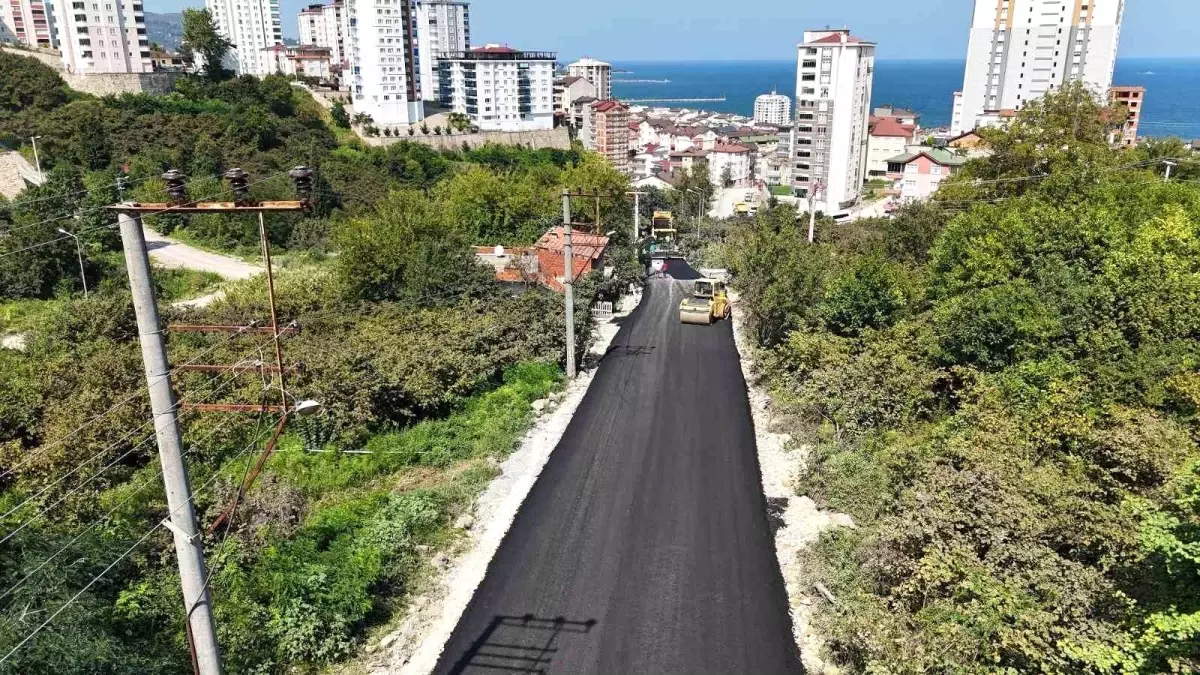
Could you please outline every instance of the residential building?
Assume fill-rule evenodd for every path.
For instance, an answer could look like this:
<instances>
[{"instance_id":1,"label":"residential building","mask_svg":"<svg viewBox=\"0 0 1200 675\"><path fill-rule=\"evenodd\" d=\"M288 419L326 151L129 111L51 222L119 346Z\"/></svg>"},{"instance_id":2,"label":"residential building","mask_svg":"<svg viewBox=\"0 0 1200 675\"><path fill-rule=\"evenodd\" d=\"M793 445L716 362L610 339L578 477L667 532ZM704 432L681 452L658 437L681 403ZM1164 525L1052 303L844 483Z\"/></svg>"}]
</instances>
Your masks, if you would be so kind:
<instances>
[{"instance_id":1,"label":"residential building","mask_svg":"<svg viewBox=\"0 0 1200 675\"><path fill-rule=\"evenodd\" d=\"M153 71L153 61L145 24L142 0L54 0L54 29L65 70L75 74L142 73Z\"/></svg>"},{"instance_id":2,"label":"residential building","mask_svg":"<svg viewBox=\"0 0 1200 675\"><path fill-rule=\"evenodd\" d=\"M553 84L556 54L552 52L522 51L495 43L461 52L447 52L439 55L439 85L441 105L468 116L472 124L484 130L501 131L522 131L552 129L554 117Z\"/></svg>"},{"instance_id":3,"label":"residential building","mask_svg":"<svg viewBox=\"0 0 1200 675\"><path fill-rule=\"evenodd\" d=\"M611 82L612 84L611 64L588 57L585 57L579 61L569 64L568 69L569 75L586 79L596 87L596 95L599 99L606 100L612 98Z\"/></svg>"},{"instance_id":4,"label":"residential building","mask_svg":"<svg viewBox=\"0 0 1200 675\"><path fill-rule=\"evenodd\" d=\"M1124 105L1128 112L1128 116L1121 128L1113 132L1110 139L1110 144L1131 147L1137 144L1138 129L1145 97L1145 88L1140 86L1114 86L1109 89L1109 103L1115 105Z\"/></svg>"},{"instance_id":5,"label":"residential building","mask_svg":"<svg viewBox=\"0 0 1200 675\"><path fill-rule=\"evenodd\" d=\"M14 41L33 47L51 48L56 46L57 42L54 32L53 19L53 9L50 3L45 0L0 0L0 37L5 41Z\"/></svg>"},{"instance_id":6,"label":"residential building","mask_svg":"<svg viewBox=\"0 0 1200 675\"><path fill-rule=\"evenodd\" d=\"M152 50L151 55L151 60L152 66L155 71L179 71L181 72L190 70L193 64L191 58L186 58L181 54L174 54L163 51Z\"/></svg>"},{"instance_id":7,"label":"residential building","mask_svg":"<svg viewBox=\"0 0 1200 675\"><path fill-rule=\"evenodd\" d=\"M470 47L469 3L459 0L417 0L417 32L421 91L423 100L438 101L440 97L438 84L439 54L446 53L466 52Z\"/></svg>"},{"instance_id":8,"label":"residential building","mask_svg":"<svg viewBox=\"0 0 1200 675\"><path fill-rule=\"evenodd\" d=\"M596 99L596 88L591 82L581 77L568 76L554 80L554 89L555 115L569 121L572 104L578 99L585 96Z\"/></svg>"},{"instance_id":9,"label":"residential building","mask_svg":"<svg viewBox=\"0 0 1200 675\"><path fill-rule=\"evenodd\" d=\"M741 144L731 144L719 143L708 151L709 173L710 180L716 187L744 187L750 185L753 177L754 154L749 147Z\"/></svg>"},{"instance_id":10,"label":"residential building","mask_svg":"<svg viewBox=\"0 0 1200 675\"><path fill-rule=\"evenodd\" d=\"M917 126L919 123L919 115L915 112L911 110L903 108L897 108L889 104L874 108L872 113L872 117L881 118L887 117L896 119L900 124L912 126Z\"/></svg>"},{"instance_id":11,"label":"residential building","mask_svg":"<svg viewBox=\"0 0 1200 675\"><path fill-rule=\"evenodd\" d=\"M282 28L278 0L205 0L205 5L211 12L218 31L234 45L227 58L226 66L232 69L239 75L248 74L263 76L274 73L272 58L265 49L274 45L283 43Z\"/></svg>"},{"instance_id":12,"label":"residential building","mask_svg":"<svg viewBox=\"0 0 1200 675\"><path fill-rule=\"evenodd\" d=\"M796 107L792 145L793 163L793 186L796 195L807 199L811 208L833 213L847 208L859 199L867 169L869 108L873 84L875 44L852 35L848 29L805 31L804 40L798 47Z\"/></svg>"},{"instance_id":13,"label":"residential building","mask_svg":"<svg viewBox=\"0 0 1200 675\"><path fill-rule=\"evenodd\" d=\"M278 44L266 49L275 72L298 77L312 77L324 81L330 80L333 75L333 64L331 58L331 50L327 47L308 45L288 45Z\"/></svg>"},{"instance_id":14,"label":"residential building","mask_svg":"<svg viewBox=\"0 0 1200 675\"><path fill-rule=\"evenodd\" d=\"M630 145L629 108L617 101L607 100L594 102L589 106L588 120L585 125L586 131L581 136L584 140L584 147L601 155L618 170L624 173L630 173L630 162L629 155Z\"/></svg>"},{"instance_id":15,"label":"residential building","mask_svg":"<svg viewBox=\"0 0 1200 675\"><path fill-rule=\"evenodd\" d=\"M564 226L556 226L544 234L533 246L537 260L538 278L543 285L557 292L563 292L565 275L564 235L565 231ZM609 241L608 237L572 228L572 281L576 282L594 270L604 268L604 254Z\"/></svg>"},{"instance_id":16,"label":"residential building","mask_svg":"<svg viewBox=\"0 0 1200 675\"><path fill-rule=\"evenodd\" d=\"M789 124L791 120L791 100L787 95L779 94L774 90L769 94L764 94L757 97L755 101L753 118L756 122L764 124L781 125Z\"/></svg>"},{"instance_id":17,"label":"residential building","mask_svg":"<svg viewBox=\"0 0 1200 675\"><path fill-rule=\"evenodd\" d=\"M962 90L954 94L951 132L955 135L1003 120L993 112L1018 110L1025 102L1072 81L1081 81L1101 99L1111 85L1124 9L1124 0L975 0Z\"/></svg>"},{"instance_id":18,"label":"residential building","mask_svg":"<svg viewBox=\"0 0 1200 675\"><path fill-rule=\"evenodd\" d=\"M330 60L332 65L339 70L348 65L348 53L346 47L346 37L349 31L348 15L343 0L335 0L327 4L313 4L300 11L298 16L300 45L323 47L329 49Z\"/></svg>"},{"instance_id":19,"label":"residential building","mask_svg":"<svg viewBox=\"0 0 1200 675\"><path fill-rule=\"evenodd\" d=\"M918 127L914 124L905 124L901 120L906 118L892 117L872 117L870 119L868 131L867 172L868 178L882 178L888 173L888 160L905 152L906 147L917 143Z\"/></svg>"},{"instance_id":20,"label":"residential building","mask_svg":"<svg viewBox=\"0 0 1200 675\"><path fill-rule=\"evenodd\" d=\"M414 0L346 0L345 10L348 15L347 45L349 50L350 72L346 80L351 90L354 112L369 114L377 127L386 128L416 124L425 118L420 88L415 9Z\"/></svg>"},{"instance_id":21,"label":"residential building","mask_svg":"<svg viewBox=\"0 0 1200 675\"><path fill-rule=\"evenodd\" d=\"M991 150L986 140L976 130L972 130L947 140L945 146L959 154L965 154L968 158L972 158L986 156L991 154Z\"/></svg>"},{"instance_id":22,"label":"residential building","mask_svg":"<svg viewBox=\"0 0 1200 675\"><path fill-rule=\"evenodd\" d=\"M888 177L896 181L896 189L900 200L926 200L933 195L943 180L959 172L969 159L965 156L942 148L917 147L910 152L888 159Z\"/></svg>"}]
</instances>

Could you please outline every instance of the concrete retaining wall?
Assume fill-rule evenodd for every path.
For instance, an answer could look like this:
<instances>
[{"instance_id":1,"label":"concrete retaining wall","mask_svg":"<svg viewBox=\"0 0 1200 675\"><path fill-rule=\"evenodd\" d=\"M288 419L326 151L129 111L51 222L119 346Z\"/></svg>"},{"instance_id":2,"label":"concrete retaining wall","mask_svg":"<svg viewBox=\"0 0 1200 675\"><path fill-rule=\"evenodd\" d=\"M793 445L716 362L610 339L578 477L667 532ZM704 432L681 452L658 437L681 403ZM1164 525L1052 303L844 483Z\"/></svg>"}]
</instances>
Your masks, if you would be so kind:
<instances>
[{"instance_id":1,"label":"concrete retaining wall","mask_svg":"<svg viewBox=\"0 0 1200 675\"><path fill-rule=\"evenodd\" d=\"M404 140L428 145L438 150L452 150L461 149L464 142L472 149L489 143L505 145L526 145L537 149L544 148L569 149L571 145L567 129L562 127L557 129L525 132L483 132L472 134L457 134L448 136L424 135L419 130L411 137L404 133L398 137L367 137L363 139L368 145L381 147Z\"/></svg>"},{"instance_id":2,"label":"concrete retaining wall","mask_svg":"<svg viewBox=\"0 0 1200 675\"><path fill-rule=\"evenodd\" d=\"M67 85L74 90L98 96L118 95L128 93L164 94L173 90L175 82L183 73L166 71L147 73L123 73L77 74L63 72L63 63L58 52L53 50L42 50L22 49L4 45L0 50L16 55L35 59L56 70Z\"/></svg>"}]
</instances>

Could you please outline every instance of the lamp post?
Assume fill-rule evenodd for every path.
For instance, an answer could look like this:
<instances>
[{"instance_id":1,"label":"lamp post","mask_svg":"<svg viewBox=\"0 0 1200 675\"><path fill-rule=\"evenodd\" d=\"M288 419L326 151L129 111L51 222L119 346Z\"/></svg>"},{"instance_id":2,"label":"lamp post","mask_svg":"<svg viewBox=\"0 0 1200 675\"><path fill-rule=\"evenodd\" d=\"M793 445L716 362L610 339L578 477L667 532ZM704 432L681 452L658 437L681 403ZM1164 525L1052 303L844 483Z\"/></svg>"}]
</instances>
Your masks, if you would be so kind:
<instances>
[{"instance_id":1,"label":"lamp post","mask_svg":"<svg viewBox=\"0 0 1200 675\"><path fill-rule=\"evenodd\" d=\"M32 136L31 139L33 151L35 159L35 163L38 174L39 179L43 179L40 163L39 153L38 152L36 142L38 139L43 138L40 136Z\"/></svg>"},{"instance_id":2,"label":"lamp post","mask_svg":"<svg viewBox=\"0 0 1200 675\"><path fill-rule=\"evenodd\" d=\"M694 236L698 244L700 238L701 216L701 210L703 197L703 193L701 191L688 188L686 192L695 194L697 199L697 210L696 231Z\"/></svg>"},{"instance_id":3,"label":"lamp post","mask_svg":"<svg viewBox=\"0 0 1200 675\"><path fill-rule=\"evenodd\" d=\"M86 278L85 270L82 255L81 242L78 236L61 228L57 228L58 232L72 238L75 242L83 287L85 298L88 298L89 293Z\"/></svg>"}]
</instances>

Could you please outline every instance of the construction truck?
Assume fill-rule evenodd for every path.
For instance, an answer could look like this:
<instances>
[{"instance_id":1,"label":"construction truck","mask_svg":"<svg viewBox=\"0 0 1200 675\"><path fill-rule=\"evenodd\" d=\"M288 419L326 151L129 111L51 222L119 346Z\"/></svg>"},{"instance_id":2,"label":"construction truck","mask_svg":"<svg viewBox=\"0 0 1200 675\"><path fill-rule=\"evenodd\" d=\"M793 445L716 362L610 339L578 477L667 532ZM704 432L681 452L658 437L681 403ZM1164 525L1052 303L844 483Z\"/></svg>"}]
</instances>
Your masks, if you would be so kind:
<instances>
[{"instance_id":1,"label":"construction truck","mask_svg":"<svg viewBox=\"0 0 1200 675\"><path fill-rule=\"evenodd\" d=\"M732 315L725 281L703 278L695 281L692 296L681 301L680 308L680 323L710 325L715 321L721 319L727 319Z\"/></svg>"}]
</instances>

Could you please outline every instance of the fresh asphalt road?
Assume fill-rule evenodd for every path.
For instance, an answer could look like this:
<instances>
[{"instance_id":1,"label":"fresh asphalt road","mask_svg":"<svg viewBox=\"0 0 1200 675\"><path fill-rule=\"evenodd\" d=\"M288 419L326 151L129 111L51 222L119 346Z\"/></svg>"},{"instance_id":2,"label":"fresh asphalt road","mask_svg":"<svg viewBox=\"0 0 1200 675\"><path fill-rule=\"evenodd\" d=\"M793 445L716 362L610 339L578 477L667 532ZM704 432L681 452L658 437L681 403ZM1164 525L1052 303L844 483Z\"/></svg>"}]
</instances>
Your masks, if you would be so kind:
<instances>
[{"instance_id":1,"label":"fresh asphalt road","mask_svg":"<svg viewBox=\"0 0 1200 675\"><path fill-rule=\"evenodd\" d=\"M564 436L527 499L441 657L435 673L769 674L801 672L765 507L745 386L728 321L711 326L680 325L677 306L690 285L668 279L651 282L638 309L622 326Z\"/></svg>"}]
</instances>

